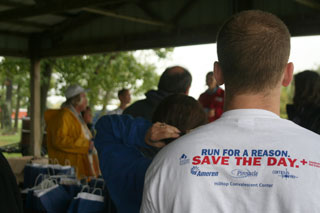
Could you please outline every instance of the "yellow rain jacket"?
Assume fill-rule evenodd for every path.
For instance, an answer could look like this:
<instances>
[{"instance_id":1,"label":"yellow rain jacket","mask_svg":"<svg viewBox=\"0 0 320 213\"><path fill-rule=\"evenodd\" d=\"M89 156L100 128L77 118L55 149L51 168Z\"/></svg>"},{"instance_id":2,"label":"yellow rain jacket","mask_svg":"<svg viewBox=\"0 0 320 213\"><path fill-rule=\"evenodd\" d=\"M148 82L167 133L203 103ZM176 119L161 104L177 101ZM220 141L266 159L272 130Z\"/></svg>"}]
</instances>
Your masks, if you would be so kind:
<instances>
[{"instance_id":1,"label":"yellow rain jacket","mask_svg":"<svg viewBox=\"0 0 320 213\"><path fill-rule=\"evenodd\" d=\"M47 142L48 154L50 159L57 159L60 164L64 165L69 163L68 161L69 159L71 165L75 167L77 172L77 177L80 178L83 176L91 176L92 174L88 156L89 144L89 140L85 136L83 132L81 124L77 118L72 112L71 110L67 108L56 110L47 110L45 113L45 119L47 127Z\"/></svg>"}]
</instances>

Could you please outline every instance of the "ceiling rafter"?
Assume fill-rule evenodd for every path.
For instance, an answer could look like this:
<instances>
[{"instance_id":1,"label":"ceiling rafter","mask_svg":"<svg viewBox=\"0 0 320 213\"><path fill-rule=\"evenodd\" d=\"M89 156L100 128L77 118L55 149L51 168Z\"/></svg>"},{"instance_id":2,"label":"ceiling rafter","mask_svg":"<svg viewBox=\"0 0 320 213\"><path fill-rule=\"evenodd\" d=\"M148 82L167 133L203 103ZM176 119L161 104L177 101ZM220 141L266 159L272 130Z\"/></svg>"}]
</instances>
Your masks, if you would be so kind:
<instances>
[{"instance_id":1,"label":"ceiling rafter","mask_svg":"<svg viewBox=\"0 0 320 213\"><path fill-rule=\"evenodd\" d=\"M117 4L122 2L125 0L112 0L108 1L104 0L71 0L65 1L61 0L57 0L55 1L50 1L46 4L34 5L20 7L13 9L11 9L0 12L0 21L4 21L15 20L30 17L32 17L54 13L58 13L63 12L68 10L79 9L85 7L110 4Z\"/></svg>"},{"instance_id":2,"label":"ceiling rafter","mask_svg":"<svg viewBox=\"0 0 320 213\"><path fill-rule=\"evenodd\" d=\"M65 33L67 32L69 33L81 26L82 26L87 23L90 22L98 17L98 15L93 14L83 13L78 16L71 19L70 18L67 20L52 27L48 32L46 36L48 36L52 38L56 37L56 38L61 36Z\"/></svg>"},{"instance_id":3,"label":"ceiling rafter","mask_svg":"<svg viewBox=\"0 0 320 213\"><path fill-rule=\"evenodd\" d=\"M296 0L296 2L305 6L309 7L313 9L320 10L320 3L317 2L313 0Z\"/></svg>"},{"instance_id":4,"label":"ceiling rafter","mask_svg":"<svg viewBox=\"0 0 320 213\"><path fill-rule=\"evenodd\" d=\"M253 0L243 0L239 1L237 0L233 0L233 12L234 14L239 12L245 10L253 9Z\"/></svg>"},{"instance_id":5,"label":"ceiling rafter","mask_svg":"<svg viewBox=\"0 0 320 213\"><path fill-rule=\"evenodd\" d=\"M82 11L82 12L73 17L51 27L53 28L44 34L46 35L44 36L53 38L55 40L59 40L59 38L63 37L64 32L65 33L69 33L78 28L90 22L99 17L100 17L100 15L91 13L89 13ZM117 9L121 7L129 2L128 0L127 1L123 0L124 1L119 1L117 4L109 5L106 8L113 10Z\"/></svg>"},{"instance_id":6,"label":"ceiling rafter","mask_svg":"<svg viewBox=\"0 0 320 213\"><path fill-rule=\"evenodd\" d=\"M152 12L146 3L146 1L142 1L140 2L135 4L138 8L142 10L145 14L146 15L150 18L156 20L163 22L163 21L159 15L157 15L153 12Z\"/></svg>"},{"instance_id":7,"label":"ceiling rafter","mask_svg":"<svg viewBox=\"0 0 320 213\"><path fill-rule=\"evenodd\" d=\"M13 36L25 38L28 38L29 34L27 33L19 32L15 31L1 30L0 29L0 34L4 35Z\"/></svg>"},{"instance_id":8,"label":"ceiling rafter","mask_svg":"<svg viewBox=\"0 0 320 213\"><path fill-rule=\"evenodd\" d=\"M0 51L1 55L8 55L16 57L27 58L28 56L28 52L19 50L15 50L4 48L0 48Z\"/></svg>"},{"instance_id":9,"label":"ceiling rafter","mask_svg":"<svg viewBox=\"0 0 320 213\"><path fill-rule=\"evenodd\" d=\"M28 4L20 2L15 2L7 0L1 0L0 3L0 5L8 7L13 7L13 8L26 6L31 4Z\"/></svg>"},{"instance_id":10,"label":"ceiling rafter","mask_svg":"<svg viewBox=\"0 0 320 213\"><path fill-rule=\"evenodd\" d=\"M179 22L179 21L191 8L193 4L197 2L197 0L189 0L188 2L184 4L182 8L177 12L175 16L171 19L172 23L176 23L175 24Z\"/></svg>"},{"instance_id":11,"label":"ceiling rafter","mask_svg":"<svg viewBox=\"0 0 320 213\"><path fill-rule=\"evenodd\" d=\"M141 18L125 15L123 15L119 13L113 11L95 8L91 8L85 7L87 8L83 8L84 11L101 15L105 16L112 17L129 21L134 22L151 25L171 28L173 26L169 24L161 21Z\"/></svg>"},{"instance_id":12,"label":"ceiling rafter","mask_svg":"<svg viewBox=\"0 0 320 213\"><path fill-rule=\"evenodd\" d=\"M46 24L39 23L28 21L13 20L11 21L5 21L5 22L13 24L18 26L27 27L31 27L41 29L46 29L50 27L50 25Z\"/></svg>"},{"instance_id":13,"label":"ceiling rafter","mask_svg":"<svg viewBox=\"0 0 320 213\"><path fill-rule=\"evenodd\" d=\"M177 34L175 31L165 33L154 32L146 34L140 34L142 33L128 35L125 37L108 37L110 38L103 37L92 40L89 43L84 40L82 41L76 41L73 43L64 44L60 44L51 48L43 51L39 54L43 57L54 57L63 51L62 55L80 54L89 53L94 53L110 51L119 51L117 50L125 51L137 49L156 48L166 46L174 46L175 42L179 45L184 45L192 43L196 43L200 41L206 43L215 41L215 37L211 35L216 33L219 26L205 25L200 30L196 28L183 29L181 34ZM82 50L79 50L78 46L82 46Z\"/></svg>"}]
</instances>

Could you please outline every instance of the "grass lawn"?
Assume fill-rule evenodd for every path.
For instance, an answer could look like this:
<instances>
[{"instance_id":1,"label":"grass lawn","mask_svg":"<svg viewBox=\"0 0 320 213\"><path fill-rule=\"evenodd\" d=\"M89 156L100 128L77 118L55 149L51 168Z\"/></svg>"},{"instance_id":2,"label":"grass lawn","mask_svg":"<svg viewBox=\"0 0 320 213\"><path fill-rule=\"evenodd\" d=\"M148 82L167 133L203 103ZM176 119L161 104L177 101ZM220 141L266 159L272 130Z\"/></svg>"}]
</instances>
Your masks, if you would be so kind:
<instances>
[{"instance_id":1,"label":"grass lawn","mask_svg":"<svg viewBox=\"0 0 320 213\"><path fill-rule=\"evenodd\" d=\"M17 143L21 141L20 140L21 134L19 129L18 132L14 134L10 135L2 135L2 131L0 131L0 147L3 146L8 145L13 143Z\"/></svg>"},{"instance_id":2,"label":"grass lawn","mask_svg":"<svg viewBox=\"0 0 320 213\"><path fill-rule=\"evenodd\" d=\"M20 142L21 135L22 121L23 120L19 120L18 125L18 129L16 133L12 134L5 134L5 131L2 129L0 129L0 147L3 146L8 145L13 143L17 143Z\"/></svg>"},{"instance_id":3,"label":"grass lawn","mask_svg":"<svg viewBox=\"0 0 320 213\"><path fill-rule=\"evenodd\" d=\"M8 158L13 157L22 157L22 154L20 153L3 153L4 157L6 158L10 157Z\"/></svg>"},{"instance_id":4,"label":"grass lawn","mask_svg":"<svg viewBox=\"0 0 320 213\"><path fill-rule=\"evenodd\" d=\"M13 134L4 134L4 130L1 130L0 128L0 147L12 144L18 143L20 142L21 134L21 121L20 119L17 132ZM3 153L5 157L19 157L23 155L20 153Z\"/></svg>"}]
</instances>

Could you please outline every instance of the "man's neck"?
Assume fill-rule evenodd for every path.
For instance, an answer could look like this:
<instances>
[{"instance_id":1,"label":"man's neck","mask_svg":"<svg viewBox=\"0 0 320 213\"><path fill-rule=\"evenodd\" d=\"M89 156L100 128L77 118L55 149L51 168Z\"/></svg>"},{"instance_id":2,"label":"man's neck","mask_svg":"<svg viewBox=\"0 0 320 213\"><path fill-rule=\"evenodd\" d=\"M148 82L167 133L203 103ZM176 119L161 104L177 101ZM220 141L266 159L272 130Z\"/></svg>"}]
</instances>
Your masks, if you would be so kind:
<instances>
[{"instance_id":1,"label":"man's neck","mask_svg":"<svg viewBox=\"0 0 320 213\"><path fill-rule=\"evenodd\" d=\"M217 85L213 85L215 86L208 86L208 90L210 91L211 90L215 90L217 87Z\"/></svg>"},{"instance_id":2,"label":"man's neck","mask_svg":"<svg viewBox=\"0 0 320 213\"><path fill-rule=\"evenodd\" d=\"M123 103L121 103L119 107L120 109L124 110L126 108L127 104Z\"/></svg>"},{"instance_id":3,"label":"man's neck","mask_svg":"<svg viewBox=\"0 0 320 213\"><path fill-rule=\"evenodd\" d=\"M280 115L280 93L276 89L268 94L245 94L235 95L235 96L231 98L226 94L225 107L224 111L227 111L237 109L262 109L273 112L274 113L278 115Z\"/></svg>"}]
</instances>

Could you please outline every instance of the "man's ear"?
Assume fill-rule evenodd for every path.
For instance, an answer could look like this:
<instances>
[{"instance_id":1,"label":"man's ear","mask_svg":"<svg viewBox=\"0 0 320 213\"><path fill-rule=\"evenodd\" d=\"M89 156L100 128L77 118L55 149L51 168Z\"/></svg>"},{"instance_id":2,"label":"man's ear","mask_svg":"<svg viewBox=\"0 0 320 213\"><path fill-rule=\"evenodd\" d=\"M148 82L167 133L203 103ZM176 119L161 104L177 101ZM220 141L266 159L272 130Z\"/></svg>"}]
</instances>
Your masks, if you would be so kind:
<instances>
[{"instance_id":1,"label":"man's ear","mask_svg":"<svg viewBox=\"0 0 320 213\"><path fill-rule=\"evenodd\" d=\"M293 78L293 76L294 66L292 62L291 62L287 64L284 71L282 83L282 86L287 87L291 82Z\"/></svg>"},{"instance_id":2,"label":"man's ear","mask_svg":"<svg viewBox=\"0 0 320 213\"><path fill-rule=\"evenodd\" d=\"M220 85L224 84L224 79L223 75L219 62L215 61L217 62L214 62L214 76L217 82L217 85Z\"/></svg>"}]
</instances>

